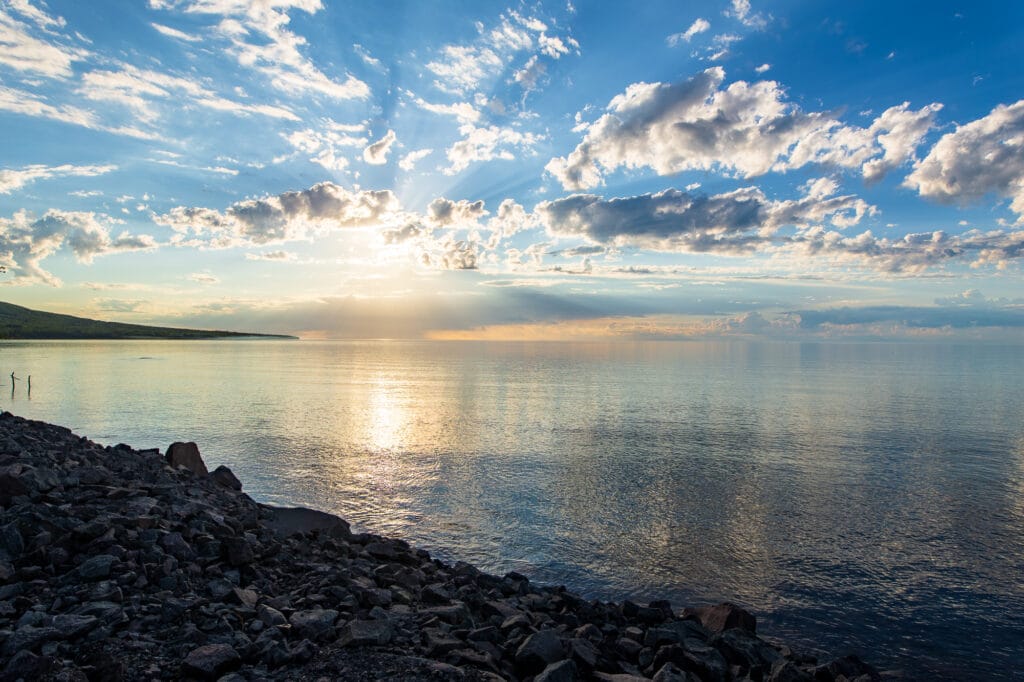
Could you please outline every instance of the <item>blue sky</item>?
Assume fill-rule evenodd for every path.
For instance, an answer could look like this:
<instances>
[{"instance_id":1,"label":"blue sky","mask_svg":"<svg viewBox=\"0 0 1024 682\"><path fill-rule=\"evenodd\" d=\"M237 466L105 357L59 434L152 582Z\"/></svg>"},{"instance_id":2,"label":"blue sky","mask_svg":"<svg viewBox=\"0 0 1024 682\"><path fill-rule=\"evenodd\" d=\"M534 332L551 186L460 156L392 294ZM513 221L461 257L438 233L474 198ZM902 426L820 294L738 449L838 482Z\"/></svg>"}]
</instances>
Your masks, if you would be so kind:
<instances>
[{"instance_id":1,"label":"blue sky","mask_svg":"<svg viewBox=\"0 0 1024 682\"><path fill-rule=\"evenodd\" d=\"M999 2L794 2L759 0L626 3L346 3L329 0L161 0L113 1L0 0L0 281L3 299L29 307L132 322L291 332L314 336L470 338L678 338L758 335L781 338L1020 338L1024 315L1021 263L1024 246L1024 6Z\"/></svg>"}]
</instances>

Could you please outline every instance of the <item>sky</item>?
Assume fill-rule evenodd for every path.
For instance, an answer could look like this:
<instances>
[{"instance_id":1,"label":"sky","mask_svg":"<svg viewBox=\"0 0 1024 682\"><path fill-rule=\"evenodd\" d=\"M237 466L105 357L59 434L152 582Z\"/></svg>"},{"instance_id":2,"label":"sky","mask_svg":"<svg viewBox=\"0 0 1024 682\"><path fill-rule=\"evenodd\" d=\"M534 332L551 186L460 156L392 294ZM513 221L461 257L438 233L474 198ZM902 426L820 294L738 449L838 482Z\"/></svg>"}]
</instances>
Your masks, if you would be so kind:
<instances>
[{"instance_id":1,"label":"sky","mask_svg":"<svg viewBox=\"0 0 1024 682\"><path fill-rule=\"evenodd\" d=\"M479 339L699 338L1024 340L1024 3L741 0L650 2L343 2L329 0L0 0L0 299L27 307L123 322L300 334L304 337Z\"/></svg>"}]
</instances>

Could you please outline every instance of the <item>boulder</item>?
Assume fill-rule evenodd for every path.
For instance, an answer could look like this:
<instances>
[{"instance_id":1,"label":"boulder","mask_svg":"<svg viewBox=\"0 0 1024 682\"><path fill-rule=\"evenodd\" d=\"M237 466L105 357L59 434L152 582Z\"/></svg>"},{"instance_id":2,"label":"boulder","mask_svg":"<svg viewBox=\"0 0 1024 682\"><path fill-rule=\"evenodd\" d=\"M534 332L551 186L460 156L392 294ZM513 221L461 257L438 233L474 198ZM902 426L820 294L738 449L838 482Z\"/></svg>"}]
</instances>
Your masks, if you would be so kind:
<instances>
[{"instance_id":1,"label":"boulder","mask_svg":"<svg viewBox=\"0 0 1024 682\"><path fill-rule=\"evenodd\" d=\"M739 628L756 634L756 616L730 602L724 602L717 605L685 609L683 614L684 618L696 618L704 627L713 632L720 633L731 628Z\"/></svg>"},{"instance_id":2,"label":"boulder","mask_svg":"<svg viewBox=\"0 0 1024 682\"><path fill-rule=\"evenodd\" d=\"M197 475L205 476L209 473L205 464L202 459L197 445L193 442L175 442L170 445L167 450L166 457L167 462L173 467L181 466L191 471Z\"/></svg>"},{"instance_id":3,"label":"boulder","mask_svg":"<svg viewBox=\"0 0 1024 682\"><path fill-rule=\"evenodd\" d=\"M534 675L544 670L548 665L563 660L566 656L557 633L553 630L548 629L539 631L526 638L516 652L515 657L515 663L517 668L527 675Z\"/></svg>"},{"instance_id":4,"label":"boulder","mask_svg":"<svg viewBox=\"0 0 1024 682\"><path fill-rule=\"evenodd\" d=\"M212 479L221 485L232 490L242 491L242 483L233 473L230 468L220 464L214 471L209 474Z\"/></svg>"},{"instance_id":5,"label":"boulder","mask_svg":"<svg viewBox=\"0 0 1024 682\"><path fill-rule=\"evenodd\" d=\"M576 665L570 660L565 660L549 665L534 679L534 682L573 682L577 679Z\"/></svg>"},{"instance_id":6,"label":"boulder","mask_svg":"<svg viewBox=\"0 0 1024 682\"><path fill-rule=\"evenodd\" d=\"M215 680L224 674L238 668L241 664L241 659L237 651L227 644L209 644L193 649L186 657L182 664L182 674L204 680Z\"/></svg>"}]
</instances>

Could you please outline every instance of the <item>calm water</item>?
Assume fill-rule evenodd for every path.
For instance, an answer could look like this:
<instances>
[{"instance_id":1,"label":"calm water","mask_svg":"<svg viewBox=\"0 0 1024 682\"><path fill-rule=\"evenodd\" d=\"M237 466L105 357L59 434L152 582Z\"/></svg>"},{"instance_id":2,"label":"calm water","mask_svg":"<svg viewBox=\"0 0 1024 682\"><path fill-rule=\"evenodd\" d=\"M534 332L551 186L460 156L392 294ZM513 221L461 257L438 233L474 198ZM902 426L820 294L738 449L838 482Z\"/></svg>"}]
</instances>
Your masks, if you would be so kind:
<instances>
[{"instance_id":1,"label":"calm water","mask_svg":"<svg viewBox=\"0 0 1024 682\"><path fill-rule=\"evenodd\" d=\"M220 342L0 342L0 376L32 374L33 393L1 391L0 407L23 416L57 422L102 443L164 448L173 440L196 440L208 465L228 464L257 500L306 505L337 512L362 529L403 537L446 558L468 560L494 572L517 571L606 599L669 597L677 604L731 599L758 613L762 631L826 656L857 650L882 667L902 669L911 680L935 675L958 679L1015 678L1024 649L1024 349L994 346L716 343L552 344L224 341Z\"/></svg>"}]
</instances>

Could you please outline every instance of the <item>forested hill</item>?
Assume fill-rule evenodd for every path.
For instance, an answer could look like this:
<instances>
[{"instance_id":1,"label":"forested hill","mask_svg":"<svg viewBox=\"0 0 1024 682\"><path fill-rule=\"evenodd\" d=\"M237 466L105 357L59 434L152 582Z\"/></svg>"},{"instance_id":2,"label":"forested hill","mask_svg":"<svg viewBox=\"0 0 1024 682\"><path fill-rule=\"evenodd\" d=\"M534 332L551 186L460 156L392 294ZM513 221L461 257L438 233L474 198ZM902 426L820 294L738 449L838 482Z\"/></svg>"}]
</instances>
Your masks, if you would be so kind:
<instances>
[{"instance_id":1,"label":"forested hill","mask_svg":"<svg viewBox=\"0 0 1024 682\"><path fill-rule=\"evenodd\" d=\"M199 330L160 327L101 321L67 315L33 310L0 301L0 339L208 339L245 337L296 338L282 335L259 334L225 331Z\"/></svg>"}]
</instances>

